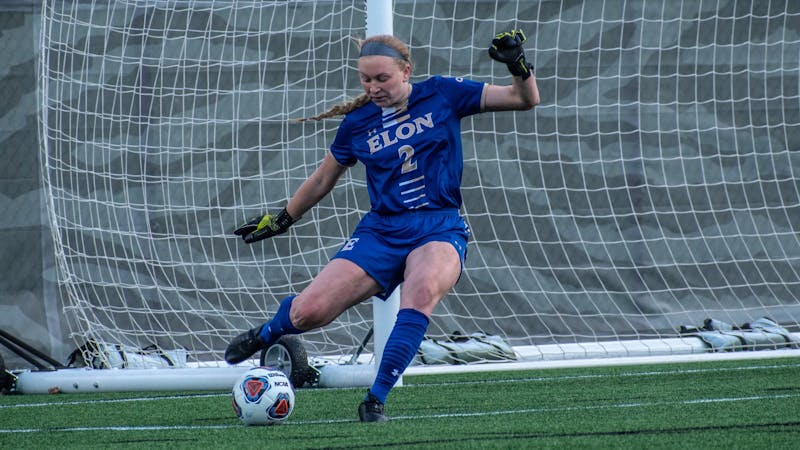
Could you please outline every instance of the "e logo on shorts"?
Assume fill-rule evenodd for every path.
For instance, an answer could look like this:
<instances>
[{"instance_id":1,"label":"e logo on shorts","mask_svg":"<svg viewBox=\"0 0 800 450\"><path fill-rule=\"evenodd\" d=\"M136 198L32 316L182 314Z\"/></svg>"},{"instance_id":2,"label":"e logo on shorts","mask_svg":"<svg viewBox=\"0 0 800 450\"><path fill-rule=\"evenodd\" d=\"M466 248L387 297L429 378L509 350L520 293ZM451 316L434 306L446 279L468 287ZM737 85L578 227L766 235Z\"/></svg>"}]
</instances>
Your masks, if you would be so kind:
<instances>
[{"instance_id":1,"label":"e logo on shorts","mask_svg":"<svg viewBox=\"0 0 800 450\"><path fill-rule=\"evenodd\" d=\"M345 251L352 250L357 242L358 242L359 238L351 238L346 241L341 250L341 251Z\"/></svg>"}]
</instances>

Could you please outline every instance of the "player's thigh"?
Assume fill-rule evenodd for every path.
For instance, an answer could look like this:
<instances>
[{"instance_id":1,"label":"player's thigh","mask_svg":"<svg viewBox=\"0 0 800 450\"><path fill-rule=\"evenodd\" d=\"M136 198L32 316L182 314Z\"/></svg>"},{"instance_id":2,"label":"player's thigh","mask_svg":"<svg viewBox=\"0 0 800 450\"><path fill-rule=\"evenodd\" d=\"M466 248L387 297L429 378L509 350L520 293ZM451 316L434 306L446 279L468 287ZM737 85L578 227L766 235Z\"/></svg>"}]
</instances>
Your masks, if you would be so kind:
<instances>
[{"instance_id":1,"label":"player's thigh","mask_svg":"<svg viewBox=\"0 0 800 450\"><path fill-rule=\"evenodd\" d=\"M425 244L412 251L406 261L405 279L401 293L401 308L414 308L428 315L432 313L436 305L456 283L461 273L461 260L454 246L450 242L434 241Z\"/></svg>"},{"instance_id":2,"label":"player's thigh","mask_svg":"<svg viewBox=\"0 0 800 450\"><path fill-rule=\"evenodd\" d=\"M352 262L341 258L337 258L330 261L312 281L293 301L291 313L293 324L300 329L307 329L327 325L347 309L380 292L380 286L362 269Z\"/></svg>"}]
</instances>

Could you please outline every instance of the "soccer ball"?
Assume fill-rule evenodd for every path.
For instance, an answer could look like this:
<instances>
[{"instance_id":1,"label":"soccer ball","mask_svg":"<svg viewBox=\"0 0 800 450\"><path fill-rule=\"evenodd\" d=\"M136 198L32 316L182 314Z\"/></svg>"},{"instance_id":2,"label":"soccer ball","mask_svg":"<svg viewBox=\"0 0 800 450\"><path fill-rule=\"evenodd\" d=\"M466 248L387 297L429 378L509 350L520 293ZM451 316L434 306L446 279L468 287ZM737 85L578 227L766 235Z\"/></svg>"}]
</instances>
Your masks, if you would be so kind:
<instances>
[{"instance_id":1,"label":"soccer ball","mask_svg":"<svg viewBox=\"0 0 800 450\"><path fill-rule=\"evenodd\" d=\"M279 370L269 367L256 367L248 370L238 378L232 389L232 404L236 414L246 425L269 425L282 423L289 417L293 410L295 402L295 395L292 385L284 373Z\"/></svg>"}]
</instances>

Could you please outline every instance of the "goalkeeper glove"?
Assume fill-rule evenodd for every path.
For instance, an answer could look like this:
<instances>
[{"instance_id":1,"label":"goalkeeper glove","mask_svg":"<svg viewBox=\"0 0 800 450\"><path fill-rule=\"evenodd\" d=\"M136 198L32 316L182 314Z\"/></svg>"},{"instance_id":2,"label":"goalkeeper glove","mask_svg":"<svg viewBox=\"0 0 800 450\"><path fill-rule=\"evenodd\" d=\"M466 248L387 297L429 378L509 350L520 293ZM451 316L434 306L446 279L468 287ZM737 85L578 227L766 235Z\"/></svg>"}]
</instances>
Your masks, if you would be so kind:
<instances>
[{"instance_id":1,"label":"goalkeeper glove","mask_svg":"<svg viewBox=\"0 0 800 450\"><path fill-rule=\"evenodd\" d=\"M526 61L522 44L527 40L522 30L512 30L509 32L504 32L497 34L488 50L490 57L493 59L506 64L511 74L515 76L521 76L524 81L530 76L533 70L533 66Z\"/></svg>"},{"instance_id":2,"label":"goalkeeper glove","mask_svg":"<svg viewBox=\"0 0 800 450\"><path fill-rule=\"evenodd\" d=\"M284 208L275 216L267 214L250 218L246 223L235 230L234 234L241 237L245 242L249 244L286 232L289 228L296 220L292 218Z\"/></svg>"}]
</instances>

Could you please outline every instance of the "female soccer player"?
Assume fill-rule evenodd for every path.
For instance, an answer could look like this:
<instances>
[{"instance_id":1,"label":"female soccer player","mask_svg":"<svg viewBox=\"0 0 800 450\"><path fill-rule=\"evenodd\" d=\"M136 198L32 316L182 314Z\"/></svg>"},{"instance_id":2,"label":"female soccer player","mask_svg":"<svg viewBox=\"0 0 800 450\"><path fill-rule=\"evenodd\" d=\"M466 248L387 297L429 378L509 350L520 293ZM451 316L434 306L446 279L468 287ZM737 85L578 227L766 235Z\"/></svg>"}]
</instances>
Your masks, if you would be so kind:
<instances>
[{"instance_id":1,"label":"female soccer player","mask_svg":"<svg viewBox=\"0 0 800 450\"><path fill-rule=\"evenodd\" d=\"M462 202L460 188L463 165L460 118L486 111L529 110L541 101L531 65L526 61L522 45L526 38L520 29L496 35L489 50L490 57L507 65L514 79L510 85L500 86L458 78L435 76L418 83L411 83L412 63L408 47L394 36L372 36L361 43L357 69L365 93L312 119L317 120L344 114L332 146L316 170L300 186L280 213L255 217L233 232L249 244L282 233L331 191L346 169L360 161L365 165L371 208L338 252L303 291L282 301L272 320L232 339L225 353L226 361L233 365L274 344L283 335L300 333L327 325L347 309L375 295L385 300L401 282L400 309L384 350L376 378L357 411L362 422L381 422L387 420L382 410L389 391L413 359L423 339L435 306L457 282L465 259L469 229L459 212Z\"/></svg>"}]
</instances>

